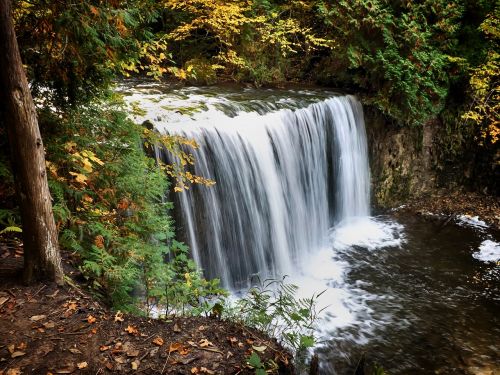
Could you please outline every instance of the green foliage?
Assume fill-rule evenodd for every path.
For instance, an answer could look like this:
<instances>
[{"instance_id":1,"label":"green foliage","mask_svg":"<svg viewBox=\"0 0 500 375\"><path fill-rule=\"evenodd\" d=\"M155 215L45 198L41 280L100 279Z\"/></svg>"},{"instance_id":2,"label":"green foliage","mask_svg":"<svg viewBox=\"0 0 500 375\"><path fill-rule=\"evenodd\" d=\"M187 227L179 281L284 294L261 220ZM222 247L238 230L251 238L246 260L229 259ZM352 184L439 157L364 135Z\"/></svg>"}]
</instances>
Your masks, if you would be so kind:
<instances>
[{"instance_id":1,"label":"green foliage","mask_svg":"<svg viewBox=\"0 0 500 375\"><path fill-rule=\"evenodd\" d=\"M258 354L254 352L249 356L248 361L247 360L248 365L255 369L255 374L258 375L263 375L267 374L266 369L266 365L261 360Z\"/></svg>"},{"instance_id":2,"label":"green foliage","mask_svg":"<svg viewBox=\"0 0 500 375\"><path fill-rule=\"evenodd\" d=\"M135 301L134 296L145 297L147 312L154 306L166 303L169 310L184 311L187 304L195 308L201 308L200 299L209 295L223 293L217 286L217 281L205 281L188 256L188 248L173 240L174 230L172 221L168 214L171 204L163 199L168 187L167 175L154 159L147 157L142 146L148 130L131 122L123 110L120 98L112 96L90 102L84 107L77 107L59 116L47 109L40 113L43 128L53 130L47 133L47 165L50 179L49 183L54 200L54 213L59 230L61 246L75 252L81 259L81 270L91 283L95 292L110 299L110 303L122 309L132 308ZM184 278L191 280L188 284Z\"/></svg>"},{"instance_id":3,"label":"green foliage","mask_svg":"<svg viewBox=\"0 0 500 375\"><path fill-rule=\"evenodd\" d=\"M247 326L253 327L281 340L284 345L299 353L313 346L315 342L314 331L314 326L319 313L316 309L316 302L321 293L316 294L309 298L296 298L297 286L285 283L284 278L280 280L265 280L249 290L246 296L240 299L233 305L226 308L223 316L242 323Z\"/></svg>"},{"instance_id":4,"label":"green foliage","mask_svg":"<svg viewBox=\"0 0 500 375\"><path fill-rule=\"evenodd\" d=\"M14 4L14 15L18 39L21 49L23 61L26 65L33 93L44 100L50 95L54 96L52 101L60 106L89 100L110 83L117 73L124 73L131 64L140 60L153 35L149 32L147 25L154 21L158 15L154 8L155 2L151 0L141 1L136 0L103 2L94 0L68 4L63 1L34 1L16 0ZM47 88L55 90L47 92Z\"/></svg>"},{"instance_id":5,"label":"green foliage","mask_svg":"<svg viewBox=\"0 0 500 375\"><path fill-rule=\"evenodd\" d=\"M384 113L404 124L420 124L427 121L441 111L448 93L449 75L451 68L459 66L462 60L450 54L456 42L455 36L463 10L461 3L435 2L398 2L357 0L355 1L340 1L328 7L325 3L318 9L326 25L331 25L331 35L336 43L328 64L324 66L326 78L338 85L351 87L364 95L366 101L374 105Z\"/></svg>"}]
</instances>

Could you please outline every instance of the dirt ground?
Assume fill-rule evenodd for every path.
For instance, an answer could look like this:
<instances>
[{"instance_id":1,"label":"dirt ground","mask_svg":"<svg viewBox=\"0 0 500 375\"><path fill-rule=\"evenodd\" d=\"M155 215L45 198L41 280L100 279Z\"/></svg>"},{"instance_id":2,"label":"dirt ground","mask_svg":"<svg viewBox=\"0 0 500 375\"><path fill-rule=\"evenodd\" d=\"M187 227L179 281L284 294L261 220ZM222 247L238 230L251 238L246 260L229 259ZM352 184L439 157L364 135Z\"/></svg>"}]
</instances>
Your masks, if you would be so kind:
<instances>
[{"instance_id":1,"label":"dirt ground","mask_svg":"<svg viewBox=\"0 0 500 375\"><path fill-rule=\"evenodd\" d=\"M273 361L279 365L279 374L293 374L292 356L274 340L259 332L234 323L213 318L174 318L159 320L128 315L113 311L99 303L72 281L62 288L52 284L42 284L23 286L11 277L2 277L0 272L0 375L31 374L95 374L118 373L149 374L254 374L255 370L248 365L247 360L253 352L257 353L263 362ZM0 248L0 264L22 264L22 250L3 244Z\"/></svg>"}]
</instances>

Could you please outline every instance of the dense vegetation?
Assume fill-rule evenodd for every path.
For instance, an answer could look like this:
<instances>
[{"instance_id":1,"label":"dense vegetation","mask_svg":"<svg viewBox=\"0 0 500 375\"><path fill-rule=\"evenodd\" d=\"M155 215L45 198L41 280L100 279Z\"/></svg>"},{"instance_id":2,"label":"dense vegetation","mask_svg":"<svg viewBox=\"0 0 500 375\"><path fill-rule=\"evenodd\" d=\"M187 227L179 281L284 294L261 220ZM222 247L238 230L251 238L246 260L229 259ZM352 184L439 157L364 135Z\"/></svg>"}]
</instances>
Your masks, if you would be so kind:
<instances>
[{"instance_id":1,"label":"dense vegetation","mask_svg":"<svg viewBox=\"0 0 500 375\"><path fill-rule=\"evenodd\" d=\"M227 80L263 85L280 85L290 81L315 83L339 87L356 93L391 120L403 126L418 126L439 117L443 126L452 129L454 138L473 140L475 146L488 149L496 164L499 133L499 8L494 1L419 1L360 0L328 2L320 0L290 1L268 0L147 0L66 2L62 1L16 0L14 16L21 52L39 111L39 121L44 141L55 215L62 247L78 256L81 269L95 290L117 306L132 306L133 296L146 292L147 302L161 302L175 309L188 304L198 307L199 296L222 293L215 281L205 281L188 256L188 248L174 240L174 226L168 214L171 205L163 199L173 177L176 190L187 188L190 182L210 184L206 179L186 174L184 166L192 162L190 156L181 152L180 145L196 147L194 143L180 138L160 137L127 119L118 97L109 93L113 80L122 76L145 75L155 78L170 77L196 84L209 84ZM14 232L20 225L13 202L14 192L4 129L0 123L0 193L1 197L0 230L9 227ZM145 143L160 143L179 156L180 165L163 166L143 152ZM462 141L452 151L459 154Z\"/></svg>"}]
</instances>

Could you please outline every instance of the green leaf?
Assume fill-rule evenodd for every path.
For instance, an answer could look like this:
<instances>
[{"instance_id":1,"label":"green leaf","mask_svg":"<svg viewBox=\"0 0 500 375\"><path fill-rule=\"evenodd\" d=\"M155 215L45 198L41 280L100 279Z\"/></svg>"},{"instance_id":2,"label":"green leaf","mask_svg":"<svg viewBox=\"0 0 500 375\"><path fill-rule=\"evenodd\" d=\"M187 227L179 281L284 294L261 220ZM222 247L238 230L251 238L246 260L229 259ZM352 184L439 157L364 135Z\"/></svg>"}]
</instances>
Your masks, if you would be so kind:
<instances>
[{"instance_id":1,"label":"green leaf","mask_svg":"<svg viewBox=\"0 0 500 375\"><path fill-rule=\"evenodd\" d=\"M19 227L15 226L9 226L0 231L0 234L3 234L9 232L16 232L21 233L22 231L23 230Z\"/></svg>"},{"instance_id":2,"label":"green leaf","mask_svg":"<svg viewBox=\"0 0 500 375\"><path fill-rule=\"evenodd\" d=\"M262 363L259 356L254 352L249 358L248 360L248 364L253 367L255 368L259 368L262 367Z\"/></svg>"},{"instance_id":3,"label":"green leaf","mask_svg":"<svg viewBox=\"0 0 500 375\"><path fill-rule=\"evenodd\" d=\"M306 335L302 335L301 337L300 335L300 346L304 348L308 348L314 346L315 341L313 337L311 336Z\"/></svg>"}]
</instances>

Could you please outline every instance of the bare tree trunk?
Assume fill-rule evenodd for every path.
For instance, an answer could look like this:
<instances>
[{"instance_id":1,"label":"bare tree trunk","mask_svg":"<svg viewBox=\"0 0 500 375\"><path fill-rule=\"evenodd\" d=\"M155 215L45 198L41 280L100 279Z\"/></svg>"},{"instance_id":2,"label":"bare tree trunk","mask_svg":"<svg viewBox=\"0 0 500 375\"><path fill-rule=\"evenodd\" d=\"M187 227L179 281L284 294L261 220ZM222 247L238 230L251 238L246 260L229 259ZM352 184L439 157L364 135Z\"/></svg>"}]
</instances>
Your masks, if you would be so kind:
<instances>
[{"instance_id":1,"label":"bare tree trunk","mask_svg":"<svg viewBox=\"0 0 500 375\"><path fill-rule=\"evenodd\" d=\"M0 0L0 113L6 127L12 155L12 163L21 212L23 228L24 252L24 281L28 283L45 278L62 284L63 274L58 245L58 238L52 210L51 199L47 181L45 162L44 149L38 125L36 111L23 67L11 15L11 7L10 0Z\"/></svg>"}]
</instances>

